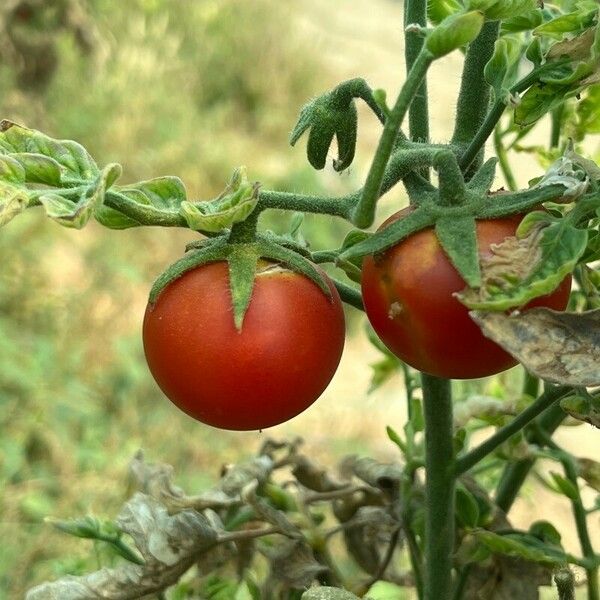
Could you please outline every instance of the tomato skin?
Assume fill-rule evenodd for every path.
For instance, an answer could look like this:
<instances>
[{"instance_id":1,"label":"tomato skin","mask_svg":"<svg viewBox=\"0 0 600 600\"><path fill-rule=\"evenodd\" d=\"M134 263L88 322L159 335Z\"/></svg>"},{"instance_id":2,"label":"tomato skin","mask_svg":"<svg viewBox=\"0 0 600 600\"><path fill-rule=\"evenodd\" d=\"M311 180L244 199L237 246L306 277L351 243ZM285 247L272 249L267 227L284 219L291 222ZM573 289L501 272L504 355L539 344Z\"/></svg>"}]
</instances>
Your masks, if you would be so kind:
<instances>
[{"instance_id":1,"label":"tomato skin","mask_svg":"<svg viewBox=\"0 0 600 600\"><path fill-rule=\"evenodd\" d=\"M364 257L362 273L362 292L366 313L373 327L386 346L403 361L417 369L435 376L454 379L468 379L484 377L501 372L517 364L516 360L499 346L486 337L468 315L469 310L451 294L465 289L466 284L449 260L440 245L432 228L427 228L410 236L381 255ZM491 255L490 246L502 242L506 237L514 235L523 215L488 220L479 220L476 224L480 256ZM535 299L524 308L542 306L563 311L567 306L572 279L568 275L552 294ZM380 228L406 215L408 208L390 217Z\"/></svg>"},{"instance_id":2,"label":"tomato skin","mask_svg":"<svg viewBox=\"0 0 600 600\"><path fill-rule=\"evenodd\" d=\"M331 300L307 277L268 263L260 263L250 303L240 332L234 326L227 262L216 262L203 265L181 276L162 291L155 304L147 306L143 328L144 348L148 365L156 381L167 397L182 410L199 421L222 429L251 430L267 428L292 418L310 406L327 387L339 364L345 340L344 314L338 292L323 272L332 294Z\"/></svg>"}]
</instances>

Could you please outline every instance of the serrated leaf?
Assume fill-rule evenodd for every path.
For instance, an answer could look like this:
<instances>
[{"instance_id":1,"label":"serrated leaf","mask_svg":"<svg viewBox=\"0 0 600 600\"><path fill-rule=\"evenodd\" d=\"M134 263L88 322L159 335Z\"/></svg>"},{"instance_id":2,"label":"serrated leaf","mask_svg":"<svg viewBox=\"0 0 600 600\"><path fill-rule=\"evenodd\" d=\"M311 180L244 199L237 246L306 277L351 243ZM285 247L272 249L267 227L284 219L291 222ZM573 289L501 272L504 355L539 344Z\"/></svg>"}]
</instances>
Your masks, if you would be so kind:
<instances>
[{"instance_id":1,"label":"serrated leaf","mask_svg":"<svg viewBox=\"0 0 600 600\"><path fill-rule=\"evenodd\" d=\"M510 315L500 312L472 312L471 316L479 325L486 336L492 339L523 364L528 371L547 381L578 387L600 385L600 345L597 334L600 324L600 310L577 313L559 312L543 308L537 308Z\"/></svg>"},{"instance_id":2,"label":"serrated leaf","mask_svg":"<svg viewBox=\"0 0 600 600\"><path fill-rule=\"evenodd\" d=\"M50 192L41 196L39 200L44 207L48 216L63 226L71 228L79 229L86 225L89 220L96 211L104 202L104 195L111 182L115 181L121 173L121 167L116 164L110 164L102 170L96 179L81 196L77 202L73 202L55 193Z\"/></svg>"},{"instance_id":3,"label":"serrated leaf","mask_svg":"<svg viewBox=\"0 0 600 600\"><path fill-rule=\"evenodd\" d=\"M70 140L56 140L38 131L24 127L5 120L0 122L0 154L26 153L39 154L50 158L60 165L64 175L73 179L88 181L94 178L99 174L99 170L95 162L82 145Z\"/></svg>"},{"instance_id":4,"label":"serrated leaf","mask_svg":"<svg viewBox=\"0 0 600 600\"><path fill-rule=\"evenodd\" d=\"M481 258L482 284L478 290L467 289L457 295L460 301L470 308L482 310L503 311L515 307L523 306L535 298L551 293L575 267L579 258L585 251L587 244L587 231L574 228L563 220L552 223L545 227L541 224L535 227L523 238L511 237L492 247L489 255Z\"/></svg>"}]
</instances>

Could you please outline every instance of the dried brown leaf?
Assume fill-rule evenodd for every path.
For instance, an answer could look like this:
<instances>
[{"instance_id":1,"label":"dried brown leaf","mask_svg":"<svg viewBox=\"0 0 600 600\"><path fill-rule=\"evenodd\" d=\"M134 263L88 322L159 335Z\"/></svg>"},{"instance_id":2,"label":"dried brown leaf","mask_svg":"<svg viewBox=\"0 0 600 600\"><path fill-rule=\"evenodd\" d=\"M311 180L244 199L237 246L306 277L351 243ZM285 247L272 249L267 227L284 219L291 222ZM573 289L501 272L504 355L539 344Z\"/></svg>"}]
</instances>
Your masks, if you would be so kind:
<instances>
[{"instance_id":1,"label":"dried brown leaf","mask_svg":"<svg viewBox=\"0 0 600 600\"><path fill-rule=\"evenodd\" d=\"M510 315L499 312L488 312L474 311L469 314L481 328L484 334L500 345L522 363L528 371L545 380L565 385L580 386L592 386L600 384L600 309L581 313L559 312L544 308L535 308L521 313L517 312Z\"/></svg>"}]
</instances>

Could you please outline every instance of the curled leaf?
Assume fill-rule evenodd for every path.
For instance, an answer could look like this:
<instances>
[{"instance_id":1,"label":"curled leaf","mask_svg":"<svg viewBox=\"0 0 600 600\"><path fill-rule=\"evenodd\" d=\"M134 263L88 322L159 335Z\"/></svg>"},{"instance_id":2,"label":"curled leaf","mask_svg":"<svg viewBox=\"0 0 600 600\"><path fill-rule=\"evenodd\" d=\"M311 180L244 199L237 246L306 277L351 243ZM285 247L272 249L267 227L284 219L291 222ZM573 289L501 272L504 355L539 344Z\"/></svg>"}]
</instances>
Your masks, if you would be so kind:
<instances>
[{"instance_id":1,"label":"curled leaf","mask_svg":"<svg viewBox=\"0 0 600 600\"><path fill-rule=\"evenodd\" d=\"M471 312L471 316L478 324L486 336L492 339L521 362L528 371L545 380L556 383L575 386L589 386L600 385L600 342L597 333L600 323L600 310L577 313L559 312L544 308L537 308L510 315L500 312Z\"/></svg>"},{"instance_id":2,"label":"curled leaf","mask_svg":"<svg viewBox=\"0 0 600 600\"><path fill-rule=\"evenodd\" d=\"M587 396L578 395L574 395L561 400L561 408L575 419L588 423L600 429L600 399L594 396L586 395Z\"/></svg>"}]
</instances>

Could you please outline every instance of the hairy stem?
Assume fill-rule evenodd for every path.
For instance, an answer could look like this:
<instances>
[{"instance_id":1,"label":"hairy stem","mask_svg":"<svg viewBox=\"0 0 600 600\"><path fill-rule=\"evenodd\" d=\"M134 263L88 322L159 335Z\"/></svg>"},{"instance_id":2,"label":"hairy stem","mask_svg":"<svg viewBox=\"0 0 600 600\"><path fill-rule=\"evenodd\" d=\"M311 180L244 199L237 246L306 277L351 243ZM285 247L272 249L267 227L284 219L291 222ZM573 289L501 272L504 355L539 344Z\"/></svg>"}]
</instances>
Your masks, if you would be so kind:
<instances>
[{"instance_id":1,"label":"hairy stem","mask_svg":"<svg viewBox=\"0 0 600 600\"><path fill-rule=\"evenodd\" d=\"M422 373L422 382L425 424L426 478L424 596L424 600L450 600L452 592L452 556L454 549L454 496L455 492L452 405L450 381Z\"/></svg>"},{"instance_id":2,"label":"hairy stem","mask_svg":"<svg viewBox=\"0 0 600 600\"><path fill-rule=\"evenodd\" d=\"M495 501L497 505L503 512L508 513L514 502L531 469L535 463L534 459L527 458L506 465L505 469L501 476L496 492ZM556 403L538 418L539 426L550 435L558 428L566 416L565 412ZM534 427L528 427L526 431L526 437L529 442L534 443L541 443Z\"/></svg>"},{"instance_id":3,"label":"hairy stem","mask_svg":"<svg viewBox=\"0 0 600 600\"><path fill-rule=\"evenodd\" d=\"M567 386L560 386L548 390L543 394L532 404L515 418L508 424L497 431L494 435L462 457L457 460L456 467L457 475L467 471L496 449L513 435L518 432L558 400L569 392L571 388Z\"/></svg>"},{"instance_id":4,"label":"hairy stem","mask_svg":"<svg viewBox=\"0 0 600 600\"><path fill-rule=\"evenodd\" d=\"M368 227L373 223L376 202L380 196L386 168L391 155L403 120L434 58L424 47L419 54L399 94L395 104L387 120L379 142L377 150L365 183L360 201L353 215L353 222L359 227Z\"/></svg>"},{"instance_id":5,"label":"hairy stem","mask_svg":"<svg viewBox=\"0 0 600 600\"><path fill-rule=\"evenodd\" d=\"M498 38L499 26L499 21L486 22L477 38L469 46L466 54L458 102L456 119L452 142L465 145L470 143L484 122L488 109L490 94L490 87L484 76L484 67L493 55L495 42ZM483 158L483 145L474 156L475 164L472 159L466 167L474 169L481 165Z\"/></svg>"},{"instance_id":6,"label":"hairy stem","mask_svg":"<svg viewBox=\"0 0 600 600\"><path fill-rule=\"evenodd\" d=\"M425 77L417 91L409 110L409 128L410 138L415 141L427 141L429 137L428 96L426 79ZM404 0L404 26L411 24L417 24L423 27L427 26L427 0ZM424 38L416 32L405 32L405 52L406 72L409 73L424 45Z\"/></svg>"}]
</instances>

